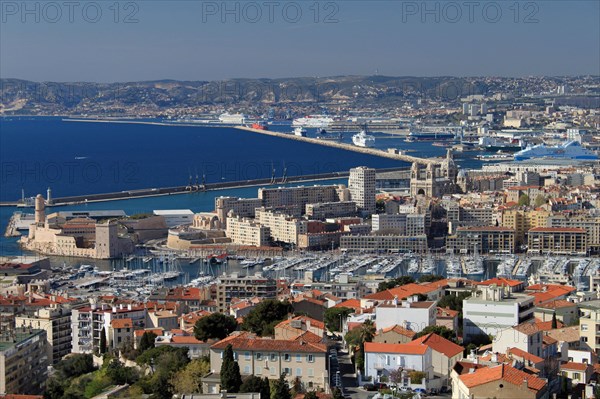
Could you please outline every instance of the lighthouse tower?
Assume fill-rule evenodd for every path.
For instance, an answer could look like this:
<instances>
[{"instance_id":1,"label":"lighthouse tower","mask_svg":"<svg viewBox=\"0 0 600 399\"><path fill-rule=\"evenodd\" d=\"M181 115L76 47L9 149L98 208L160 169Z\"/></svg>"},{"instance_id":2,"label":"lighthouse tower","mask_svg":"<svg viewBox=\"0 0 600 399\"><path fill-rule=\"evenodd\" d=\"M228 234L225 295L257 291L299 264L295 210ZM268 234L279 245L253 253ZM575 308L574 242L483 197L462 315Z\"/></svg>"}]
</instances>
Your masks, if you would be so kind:
<instances>
[{"instance_id":1,"label":"lighthouse tower","mask_svg":"<svg viewBox=\"0 0 600 399\"><path fill-rule=\"evenodd\" d=\"M38 194L35 199L35 224L38 225L43 225L45 222L45 201L42 195Z\"/></svg>"}]
</instances>

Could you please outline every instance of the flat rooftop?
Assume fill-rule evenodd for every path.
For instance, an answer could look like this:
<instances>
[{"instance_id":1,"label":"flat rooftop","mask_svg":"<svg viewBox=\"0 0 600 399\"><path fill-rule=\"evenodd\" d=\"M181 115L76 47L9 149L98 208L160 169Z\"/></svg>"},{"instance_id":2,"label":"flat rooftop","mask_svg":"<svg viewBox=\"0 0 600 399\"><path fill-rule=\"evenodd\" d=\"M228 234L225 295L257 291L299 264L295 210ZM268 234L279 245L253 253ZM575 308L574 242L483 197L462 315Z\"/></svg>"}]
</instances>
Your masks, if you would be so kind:
<instances>
[{"instance_id":1,"label":"flat rooftop","mask_svg":"<svg viewBox=\"0 0 600 399\"><path fill-rule=\"evenodd\" d=\"M10 336L8 332L4 332L0 336L0 351L4 351L38 334L43 330L31 329L31 333L29 329L16 328L18 329L12 330Z\"/></svg>"}]
</instances>

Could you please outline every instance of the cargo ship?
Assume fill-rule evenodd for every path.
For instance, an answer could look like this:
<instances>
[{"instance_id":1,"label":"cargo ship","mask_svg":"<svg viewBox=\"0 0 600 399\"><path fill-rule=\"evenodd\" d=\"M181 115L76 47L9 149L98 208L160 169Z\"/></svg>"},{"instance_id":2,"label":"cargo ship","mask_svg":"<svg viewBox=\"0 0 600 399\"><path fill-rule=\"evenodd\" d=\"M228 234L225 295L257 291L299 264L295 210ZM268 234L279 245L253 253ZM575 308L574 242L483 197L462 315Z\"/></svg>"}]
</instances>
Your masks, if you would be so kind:
<instances>
[{"instance_id":1,"label":"cargo ship","mask_svg":"<svg viewBox=\"0 0 600 399\"><path fill-rule=\"evenodd\" d=\"M446 132L440 131L441 132L432 131L434 132L420 131L410 131L406 141L434 141L453 140L456 138L455 134L450 132Z\"/></svg>"},{"instance_id":2,"label":"cargo ship","mask_svg":"<svg viewBox=\"0 0 600 399\"><path fill-rule=\"evenodd\" d=\"M515 161L522 161L532 159L555 159L578 160L599 160L598 154L590 150L583 148L579 142L575 141L569 141L556 146L547 146L543 144L532 146L516 153L514 156Z\"/></svg>"}]
</instances>

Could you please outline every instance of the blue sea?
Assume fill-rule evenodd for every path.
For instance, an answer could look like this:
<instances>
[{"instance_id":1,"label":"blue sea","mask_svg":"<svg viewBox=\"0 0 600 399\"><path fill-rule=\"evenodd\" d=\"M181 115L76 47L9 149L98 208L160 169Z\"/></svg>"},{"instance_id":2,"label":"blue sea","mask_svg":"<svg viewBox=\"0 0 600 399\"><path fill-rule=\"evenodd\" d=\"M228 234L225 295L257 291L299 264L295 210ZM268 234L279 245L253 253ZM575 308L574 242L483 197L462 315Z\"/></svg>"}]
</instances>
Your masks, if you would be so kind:
<instances>
[{"instance_id":1,"label":"blue sea","mask_svg":"<svg viewBox=\"0 0 600 399\"><path fill-rule=\"evenodd\" d=\"M204 175L207 182L239 181L270 177L274 167L277 176L281 176L285 167L288 176L344 171L360 165L378 168L410 166L404 162L229 128L196 126L170 126L130 124L69 122L57 117L0 117L0 201L15 201L20 198L22 188L28 197L41 193L45 196L47 187L51 188L54 197L119 191L146 188L181 186ZM183 208L195 211L208 211L213 209L215 196L228 195L256 197L257 187L218 191L82 205L60 208L61 210L90 209L122 209L131 214L163 209ZM378 149L396 148L408 150L411 155L426 157L443 156L446 149L426 143L405 143L401 137L374 132ZM0 253L8 255L20 253L15 239L1 237L0 242ZM17 208L0 207L0 227L3 233L10 216ZM458 158L457 164L470 168L479 166L478 160ZM345 133L340 141L351 143L351 133ZM291 131L291 127L283 125L272 130Z\"/></svg>"}]
</instances>

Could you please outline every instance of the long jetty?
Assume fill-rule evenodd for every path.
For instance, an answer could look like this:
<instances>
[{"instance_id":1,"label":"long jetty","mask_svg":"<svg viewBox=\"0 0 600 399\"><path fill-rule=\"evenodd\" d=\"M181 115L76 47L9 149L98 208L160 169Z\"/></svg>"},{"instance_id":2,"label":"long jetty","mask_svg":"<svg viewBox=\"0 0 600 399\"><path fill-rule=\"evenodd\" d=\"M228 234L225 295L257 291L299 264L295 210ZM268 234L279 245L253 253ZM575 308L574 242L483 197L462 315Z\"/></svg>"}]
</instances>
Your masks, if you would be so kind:
<instances>
[{"instance_id":1,"label":"long jetty","mask_svg":"<svg viewBox=\"0 0 600 399\"><path fill-rule=\"evenodd\" d=\"M131 199L193 193L199 192L248 187L259 186L280 186L285 184L289 184L322 180L329 180L349 177L349 171L341 171L339 172L333 172L296 176L283 176L275 178L267 178L239 181L212 183L203 184L157 188L152 188L93 194L62 197L55 197L51 203L45 206L60 206L81 204L88 203ZM405 172L409 169L405 167L399 167L395 168L385 168L377 169L377 173L388 172ZM10 202L0 202L0 206L11 206L15 207L20 205L20 201L12 201Z\"/></svg>"},{"instance_id":2,"label":"long jetty","mask_svg":"<svg viewBox=\"0 0 600 399\"><path fill-rule=\"evenodd\" d=\"M410 163L426 164L433 164L435 165L441 163L440 159L427 159L394 152L385 151L377 149L357 146L354 145L327 140L299 136L289 133L283 133L271 131L263 129L259 129L242 126L236 126L235 129L243 130L266 135L304 142L346 150L381 157L387 158Z\"/></svg>"}]
</instances>

